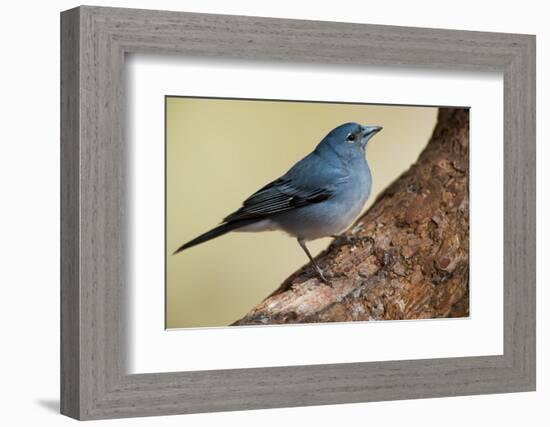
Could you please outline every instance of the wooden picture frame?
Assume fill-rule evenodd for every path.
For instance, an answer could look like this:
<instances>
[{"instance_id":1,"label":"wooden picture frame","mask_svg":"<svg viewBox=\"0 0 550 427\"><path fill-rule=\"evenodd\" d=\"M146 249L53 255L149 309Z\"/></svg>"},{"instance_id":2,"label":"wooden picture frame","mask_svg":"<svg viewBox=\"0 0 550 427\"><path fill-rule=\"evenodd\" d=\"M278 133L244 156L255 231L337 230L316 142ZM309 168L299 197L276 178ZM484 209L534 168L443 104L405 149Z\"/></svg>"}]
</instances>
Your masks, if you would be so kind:
<instances>
[{"instance_id":1,"label":"wooden picture frame","mask_svg":"<svg viewBox=\"0 0 550 427\"><path fill-rule=\"evenodd\" d=\"M535 389L535 36L529 35L492 33L234 16L81 6L61 13L61 413L80 420L330 404L476 394L527 391ZM414 360L145 374L126 374L125 278L127 265L125 259L125 218L124 67L125 54L136 52L333 64L403 66L458 70L486 70L502 72L504 80L504 350L503 355Z\"/></svg>"}]
</instances>

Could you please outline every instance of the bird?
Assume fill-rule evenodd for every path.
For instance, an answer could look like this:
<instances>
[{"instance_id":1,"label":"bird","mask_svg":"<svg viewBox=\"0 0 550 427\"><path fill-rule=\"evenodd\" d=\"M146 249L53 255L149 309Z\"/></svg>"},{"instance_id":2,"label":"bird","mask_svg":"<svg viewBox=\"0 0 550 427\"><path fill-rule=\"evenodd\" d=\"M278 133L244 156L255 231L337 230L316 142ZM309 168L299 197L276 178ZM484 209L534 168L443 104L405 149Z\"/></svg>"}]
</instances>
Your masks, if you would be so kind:
<instances>
[{"instance_id":1,"label":"bird","mask_svg":"<svg viewBox=\"0 0 550 427\"><path fill-rule=\"evenodd\" d=\"M329 284L324 273L307 248L306 242L325 237L337 237L347 230L362 210L371 192L372 182L371 172L366 157L366 147L371 138L382 130L381 126L362 125L354 122L348 122L340 125L331 130L318 144L312 152L296 163L282 176L262 187L245 200L239 209L225 217L219 225L184 244L174 251L173 255L232 231L239 232L254 232L280 230L295 238L312 264L322 282Z\"/></svg>"}]
</instances>

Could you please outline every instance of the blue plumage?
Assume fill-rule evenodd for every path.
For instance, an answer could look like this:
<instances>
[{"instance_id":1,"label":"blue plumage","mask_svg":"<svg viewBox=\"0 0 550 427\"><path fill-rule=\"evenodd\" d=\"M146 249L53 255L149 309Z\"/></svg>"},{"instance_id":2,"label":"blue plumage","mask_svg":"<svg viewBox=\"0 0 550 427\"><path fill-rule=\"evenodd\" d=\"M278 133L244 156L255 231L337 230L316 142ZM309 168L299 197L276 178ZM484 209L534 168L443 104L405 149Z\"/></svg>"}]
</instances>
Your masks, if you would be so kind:
<instances>
[{"instance_id":1,"label":"blue plumage","mask_svg":"<svg viewBox=\"0 0 550 427\"><path fill-rule=\"evenodd\" d=\"M288 172L278 179L268 184L246 199L240 209L225 217L221 225L181 246L176 253L231 231L253 231L282 230L295 237L314 265L321 279L326 282L323 273L311 256L305 245L306 241L338 234L346 230L360 213L370 194L372 180L370 170L365 157L365 149L369 140L383 128L376 126L362 126L356 123L346 123L331 130L310 154L295 164Z\"/></svg>"}]
</instances>

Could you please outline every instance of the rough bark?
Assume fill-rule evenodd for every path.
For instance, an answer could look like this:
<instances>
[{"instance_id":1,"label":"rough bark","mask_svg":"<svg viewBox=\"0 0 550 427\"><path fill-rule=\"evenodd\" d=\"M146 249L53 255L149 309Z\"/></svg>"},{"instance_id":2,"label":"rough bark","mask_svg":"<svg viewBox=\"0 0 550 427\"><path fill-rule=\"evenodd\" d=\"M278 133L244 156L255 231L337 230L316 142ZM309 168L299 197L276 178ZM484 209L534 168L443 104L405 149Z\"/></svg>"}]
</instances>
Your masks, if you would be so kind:
<instances>
[{"instance_id":1,"label":"rough bark","mask_svg":"<svg viewBox=\"0 0 550 427\"><path fill-rule=\"evenodd\" d=\"M315 259L330 278L331 287L320 282L310 264L306 265L287 279L281 286L234 325L356 321L391 319L409 319L469 316L469 115L468 110L442 108L431 139L415 164L384 191L372 206L347 233L349 240L335 241Z\"/></svg>"}]
</instances>

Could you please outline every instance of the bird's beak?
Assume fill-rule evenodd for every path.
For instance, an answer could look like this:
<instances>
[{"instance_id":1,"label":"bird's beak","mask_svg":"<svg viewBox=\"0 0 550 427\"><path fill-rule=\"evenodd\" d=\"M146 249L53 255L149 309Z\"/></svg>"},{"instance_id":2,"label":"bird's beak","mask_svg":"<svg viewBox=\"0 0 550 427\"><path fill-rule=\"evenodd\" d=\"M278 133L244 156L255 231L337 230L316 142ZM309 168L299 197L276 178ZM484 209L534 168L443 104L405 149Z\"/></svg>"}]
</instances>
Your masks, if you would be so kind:
<instances>
[{"instance_id":1,"label":"bird's beak","mask_svg":"<svg viewBox=\"0 0 550 427\"><path fill-rule=\"evenodd\" d=\"M375 135L376 133L380 132L383 128L380 126L362 126L362 134L363 138L367 137L371 137Z\"/></svg>"}]
</instances>

